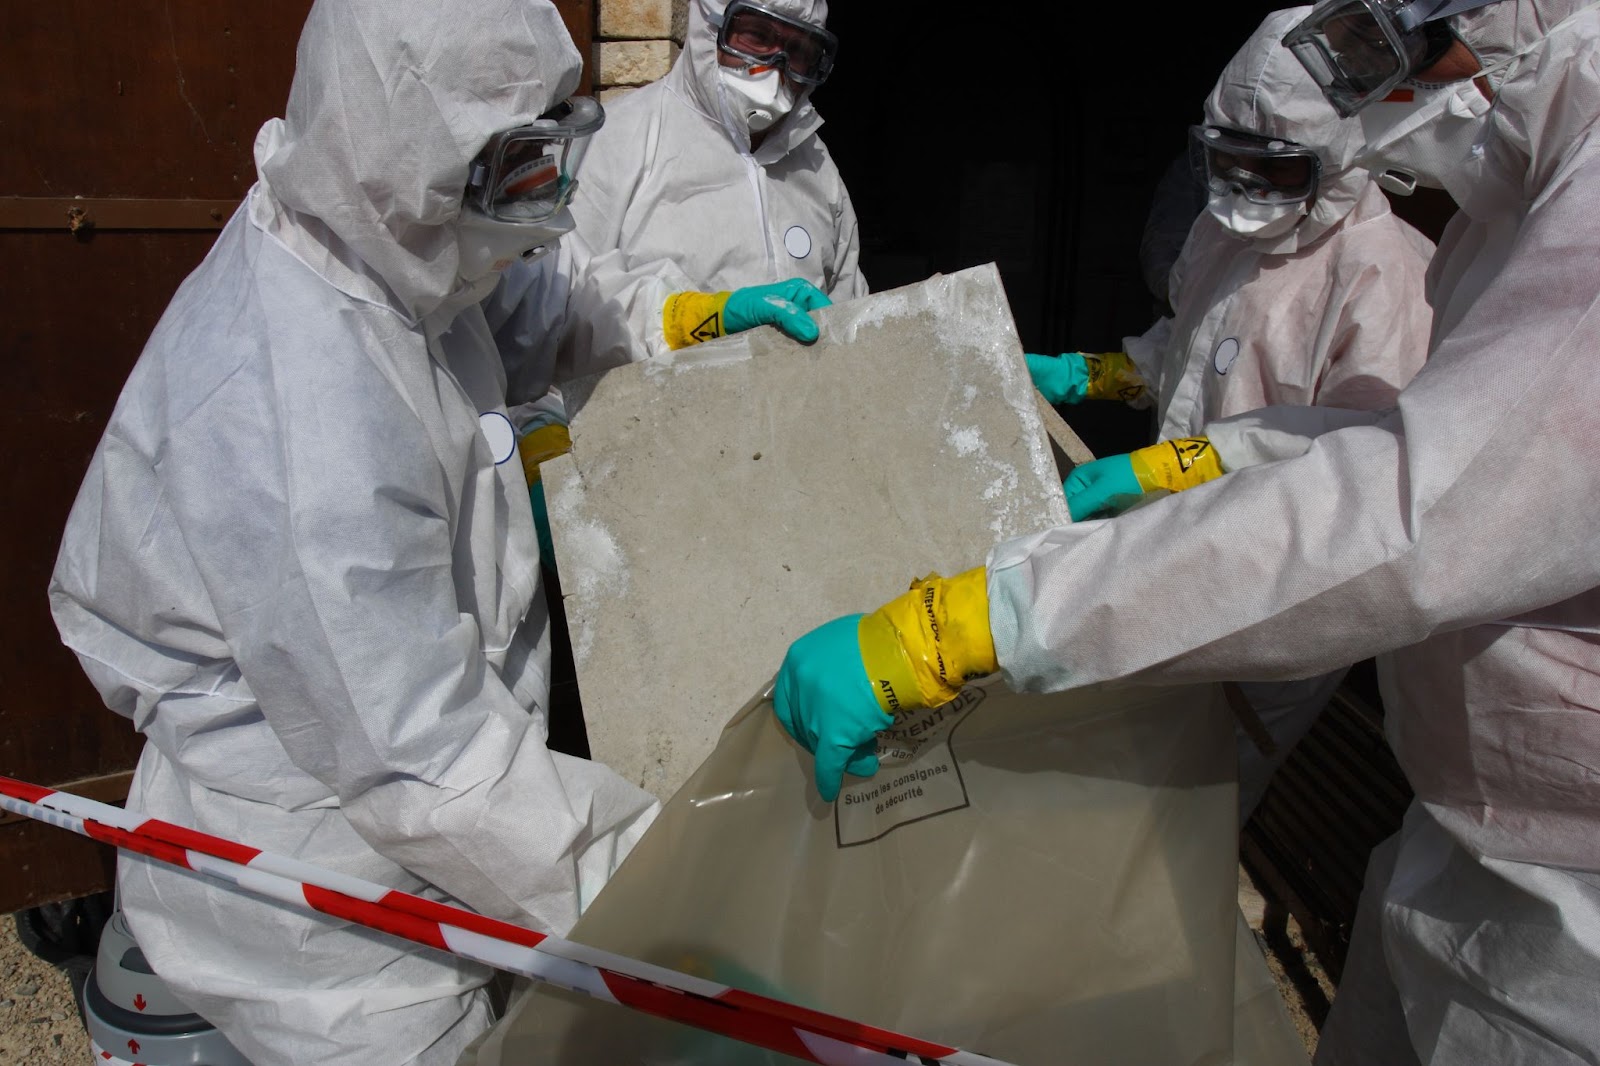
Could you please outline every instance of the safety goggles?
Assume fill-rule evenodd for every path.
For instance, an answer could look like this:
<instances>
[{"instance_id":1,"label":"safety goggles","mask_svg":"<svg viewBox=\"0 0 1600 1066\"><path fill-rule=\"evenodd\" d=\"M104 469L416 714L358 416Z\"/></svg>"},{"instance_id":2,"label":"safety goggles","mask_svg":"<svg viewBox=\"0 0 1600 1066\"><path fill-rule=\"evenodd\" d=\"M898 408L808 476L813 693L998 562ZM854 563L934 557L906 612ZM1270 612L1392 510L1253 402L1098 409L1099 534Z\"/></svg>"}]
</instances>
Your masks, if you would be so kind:
<instances>
[{"instance_id":1,"label":"safety goggles","mask_svg":"<svg viewBox=\"0 0 1600 1066\"><path fill-rule=\"evenodd\" d=\"M1294 142L1212 126L1190 127L1191 161L1198 179L1213 194L1220 196L1236 190L1251 202L1270 205L1303 203L1315 198L1321 171L1321 162L1313 150Z\"/></svg>"},{"instance_id":2,"label":"safety goggles","mask_svg":"<svg viewBox=\"0 0 1600 1066\"><path fill-rule=\"evenodd\" d=\"M1444 19L1483 6L1495 0L1323 0L1281 42L1293 52L1339 114L1347 118L1374 101L1383 99L1400 83L1437 62L1455 39Z\"/></svg>"},{"instance_id":3,"label":"safety goggles","mask_svg":"<svg viewBox=\"0 0 1600 1066\"><path fill-rule=\"evenodd\" d=\"M503 222L534 223L546 221L568 205L577 187L577 175L593 134L604 122L604 110L595 99L575 96L532 123L494 135L470 165L464 202L484 215Z\"/></svg>"},{"instance_id":4,"label":"safety goggles","mask_svg":"<svg viewBox=\"0 0 1600 1066\"><path fill-rule=\"evenodd\" d=\"M718 46L721 51L757 67L782 67L786 76L797 83L813 86L822 84L830 74L837 50L837 38L827 30L779 13L751 0L734 0L724 12L718 25Z\"/></svg>"}]
</instances>

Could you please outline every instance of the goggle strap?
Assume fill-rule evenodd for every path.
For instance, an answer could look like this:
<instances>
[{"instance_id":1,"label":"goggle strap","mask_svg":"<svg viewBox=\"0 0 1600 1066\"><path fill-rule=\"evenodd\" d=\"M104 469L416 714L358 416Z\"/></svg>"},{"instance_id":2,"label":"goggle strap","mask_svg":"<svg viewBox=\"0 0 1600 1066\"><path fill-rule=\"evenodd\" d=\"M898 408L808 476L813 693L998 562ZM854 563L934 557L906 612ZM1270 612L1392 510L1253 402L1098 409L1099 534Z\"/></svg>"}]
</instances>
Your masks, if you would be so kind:
<instances>
[{"instance_id":1,"label":"goggle strap","mask_svg":"<svg viewBox=\"0 0 1600 1066\"><path fill-rule=\"evenodd\" d=\"M1429 21L1446 18L1488 5L1500 0L1445 0L1429 17Z\"/></svg>"},{"instance_id":2,"label":"goggle strap","mask_svg":"<svg viewBox=\"0 0 1600 1066\"><path fill-rule=\"evenodd\" d=\"M1415 0L1395 13L1395 21L1402 31L1408 33L1417 29L1425 23L1445 19L1464 12L1486 6L1500 0Z\"/></svg>"}]
</instances>

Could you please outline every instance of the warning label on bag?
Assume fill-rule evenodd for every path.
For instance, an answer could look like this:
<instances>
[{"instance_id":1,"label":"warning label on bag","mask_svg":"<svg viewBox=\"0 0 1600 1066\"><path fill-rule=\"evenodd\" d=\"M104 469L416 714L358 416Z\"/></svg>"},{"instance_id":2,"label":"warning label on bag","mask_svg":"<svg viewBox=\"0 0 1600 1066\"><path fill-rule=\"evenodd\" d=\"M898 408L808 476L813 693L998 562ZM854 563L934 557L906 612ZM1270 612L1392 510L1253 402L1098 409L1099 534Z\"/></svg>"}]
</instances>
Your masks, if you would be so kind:
<instances>
[{"instance_id":1,"label":"warning label on bag","mask_svg":"<svg viewBox=\"0 0 1600 1066\"><path fill-rule=\"evenodd\" d=\"M984 699L987 691L972 687L942 707L898 714L892 726L878 735L879 772L869 780L847 776L834 808L837 842L841 848L875 841L898 827L967 807L969 800L959 765L950 745L954 731Z\"/></svg>"}]
</instances>

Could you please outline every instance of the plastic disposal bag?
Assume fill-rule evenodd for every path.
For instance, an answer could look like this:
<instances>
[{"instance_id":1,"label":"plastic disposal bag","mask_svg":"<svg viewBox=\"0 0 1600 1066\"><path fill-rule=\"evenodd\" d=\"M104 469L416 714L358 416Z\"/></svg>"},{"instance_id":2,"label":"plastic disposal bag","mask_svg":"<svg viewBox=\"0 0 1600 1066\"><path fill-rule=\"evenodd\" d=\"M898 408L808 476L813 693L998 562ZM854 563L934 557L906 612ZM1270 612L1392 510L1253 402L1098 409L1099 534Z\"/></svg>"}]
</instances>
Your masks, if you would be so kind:
<instances>
[{"instance_id":1,"label":"plastic disposal bag","mask_svg":"<svg viewBox=\"0 0 1600 1066\"><path fill-rule=\"evenodd\" d=\"M1229 716L1214 687L1093 690L1046 696L1015 694L993 683L971 687L947 707L902 716L880 741L883 769L872 779L849 778L835 805L823 804L810 782L810 758L778 728L767 700L754 701L730 722L714 752L683 787L572 932L574 939L709 979L1021 1064L1181 1066L1232 1062L1236 926L1233 750ZM467 1061L495 1064L754 1064L798 1061L572 993L533 985Z\"/></svg>"},{"instance_id":2,"label":"plastic disposal bag","mask_svg":"<svg viewBox=\"0 0 1600 1066\"><path fill-rule=\"evenodd\" d=\"M1094 689L1049 696L1013 694L996 682L970 687L945 708L901 715L880 741L883 769L871 779L849 778L836 804L823 804L811 783L811 758L786 737L763 698L737 710L807 628L895 596L913 576L973 566L995 542L1069 520L999 274L992 264L817 311L822 338L806 348L771 330L755 330L611 373L569 390L573 451L543 469L594 757L671 801L570 934L583 943L920 1038L1030 1066L1272 1066L1305 1061L1259 953L1237 920L1233 723L1215 687ZM463 1060L464 1066L766 1064L795 1060L596 1000L533 985ZM824 1063L859 1063L848 1045L809 1048ZM1064 457L1088 454L1070 439Z\"/></svg>"}]
</instances>

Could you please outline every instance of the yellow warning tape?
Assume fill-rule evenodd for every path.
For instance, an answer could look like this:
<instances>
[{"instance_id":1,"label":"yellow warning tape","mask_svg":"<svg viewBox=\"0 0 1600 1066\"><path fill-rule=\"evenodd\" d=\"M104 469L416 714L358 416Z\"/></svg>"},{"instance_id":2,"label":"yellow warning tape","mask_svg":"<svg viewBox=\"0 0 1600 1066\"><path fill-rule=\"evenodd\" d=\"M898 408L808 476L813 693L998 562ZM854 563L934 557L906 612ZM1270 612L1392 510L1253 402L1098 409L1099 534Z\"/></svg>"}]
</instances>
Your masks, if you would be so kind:
<instances>
[{"instance_id":1,"label":"yellow warning tape","mask_svg":"<svg viewBox=\"0 0 1600 1066\"><path fill-rule=\"evenodd\" d=\"M935 573L913 582L909 591L863 618L857 630L863 661L881 708L892 715L903 709L940 706L956 697L965 681L992 673L998 669L989 625L986 570L981 566L948 580Z\"/></svg>"},{"instance_id":2,"label":"yellow warning tape","mask_svg":"<svg viewBox=\"0 0 1600 1066\"><path fill-rule=\"evenodd\" d=\"M673 294L667 298L663 308L663 327L666 342L669 348L676 350L723 336L725 332L723 310L731 293L727 291L712 293L686 291Z\"/></svg>"},{"instance_id":3,"label":"yellow warning tape","mask_svg":"<svg viewBox=\"0 0 1600 1066\"><path fill-rule=\"evenodd\" d=\"M1139 484L1146 492L1158 489L1180 492L1221 476L1224 472L1215 449L1206 437L1200 436L1167 441L1129 453L1129 458Z\"/></svg>"},{"instance_id":4,"label":"yellow warning tape","mask_svg":"<svg viewBox=\"0 0 1600 1066\"><path fill-rule=\"evenodd\" d=\"M519 439L517 448L529 487L539 482L541 478L539 464L571 451L571 440L568 427L557 422L539 427L529 432Z\"/></svg>"},{"instance_id":5,"label":"yellow warning tape","mask_svg":"<svg viewBox=\"0 0 1600 1066\"><path fill-rule=\"evenodd\" d=\"M1147 386L1130 356L1126 352L1084 353L1089 376L1084 396L1091 399L1114 400L1132 403L1144 395Z\"/></svg>"}]
</instances>

